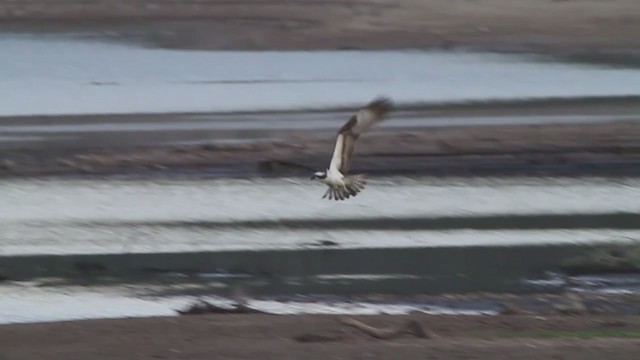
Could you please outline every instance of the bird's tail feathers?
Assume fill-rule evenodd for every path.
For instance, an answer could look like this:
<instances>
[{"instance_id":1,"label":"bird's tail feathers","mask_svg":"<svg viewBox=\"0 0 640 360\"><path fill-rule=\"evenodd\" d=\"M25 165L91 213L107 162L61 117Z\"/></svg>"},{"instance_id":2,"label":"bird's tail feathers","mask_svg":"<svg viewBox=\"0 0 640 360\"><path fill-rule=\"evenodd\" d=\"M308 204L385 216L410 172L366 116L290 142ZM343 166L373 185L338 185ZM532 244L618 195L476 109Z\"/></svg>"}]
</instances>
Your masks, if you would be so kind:
<instances>
[{"instance_id":1,"label":"bird's tail feathers","mask_svg":"<svg viewBox=\"0 0 640 360\"><path fill-rule=\"evenodd\" d=\"M330 186L322 198L327 198L327 196L329 200L344 200L356 195L363 190L366 185L367 181L367 177L363 174L348 176L344 178L345 185L344 187L340 186L334 187Z\"/></svg>"}]
</instances>

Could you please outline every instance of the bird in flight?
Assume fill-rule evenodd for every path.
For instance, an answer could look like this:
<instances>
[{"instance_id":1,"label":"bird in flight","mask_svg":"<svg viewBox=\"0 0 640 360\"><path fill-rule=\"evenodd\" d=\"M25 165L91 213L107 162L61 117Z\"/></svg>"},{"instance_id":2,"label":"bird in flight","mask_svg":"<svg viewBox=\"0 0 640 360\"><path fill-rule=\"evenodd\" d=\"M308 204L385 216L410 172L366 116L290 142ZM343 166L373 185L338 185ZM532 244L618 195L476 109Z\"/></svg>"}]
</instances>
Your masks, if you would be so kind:
<instances>
[{"instance_id":1,"label":"bird in flight","mask_svg":"<svg viewBox=\"0 0 640 360\"><path fill-rule=\"evenodd\" d=\"M327 185L328 189L322 198L338 200L343 200L356 195L364 189L367 180L366 175L362 174L356 175L347 175L349 170L353 153L355 143L359 136L367 131L375 124L385 119L387 114L392 110L393 105L391 99L384 97L378 97L352 115L345 125L339 130L332 158L329 167L324 171L316 171L310 179L318 179Z\"/></svg>"}]
</instances>

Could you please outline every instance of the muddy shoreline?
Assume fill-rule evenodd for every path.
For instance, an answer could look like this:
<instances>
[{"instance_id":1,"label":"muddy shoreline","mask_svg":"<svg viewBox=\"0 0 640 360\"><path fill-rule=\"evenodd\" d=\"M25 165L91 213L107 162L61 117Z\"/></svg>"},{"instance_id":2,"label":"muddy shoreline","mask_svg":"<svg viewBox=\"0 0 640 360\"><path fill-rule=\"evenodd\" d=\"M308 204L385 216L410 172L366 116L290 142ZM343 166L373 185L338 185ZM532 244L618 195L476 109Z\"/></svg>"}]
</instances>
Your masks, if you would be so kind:
<instances>
[{"instance_id":1,"label":"muddy shoreline","mask_svg":"<svg viewBox=\"0 0 640 360\"><path fill-rule=\"evenodd\" d=\"M570 1L527 1L491 0L479 2L439 0L364 1L296 2L278 0L235 2L217 0L195 1L136 1L116 4L103 0L80 1L29 1L28 3L0 0L0 30L16 32L85 32L89 36L125 42L132 41L165 48L244 50L277 50L453 48L511 52L535 52L569 56L582 55L588 61L613 60L620 63L635 62L640 51L640 7L635 0L617 0L604 3L586 0Z\"/></svg>"},{"instance_id":2,"label":"muddy shoreline","mask_svg":"<svg viewBox=\"0 0 640 360\"><path fill-rule=\"evenodd\" d=\"M352 172L362 172L372 175L441 176L640 176L640 127L636 120L585 124L446 126L433 128L386 130L363 137L358 146ZM0 178L21 178L59 176L78 178L115 177L140 178L176 176L190 177L268 177L308 176L311 170L322 168L330 157L336 135L331 131L300 130L288 135L289 139L247 141L237 144L226 144L213 141L192 145L158 145L136 146L135 143L144 143L153 133L98 134L79 141L77 145L58 147L37 143L28 147L4 150L0 158ZM131 145L95 146L90 143L124 135Z\"/></svg>"},{"instance_id":3,"label":"muddy shoreline","mask_svg":"<svg viewBox=\"0 0 640 360\"><path fill-rule=\"evenodd\" d=\"M351 326L345 325L345 317L319 315L295 316L249 315L211 315L136 319L96 320L0 326L0 340L1 354L11 359L66 359L78 356L85 359L129 358L134 355L138 359L301 359L353 358L466 359L473 357L500 359L511 359L516 354L523 359L557 358L570 359L634 359L640 346L640 318L612 316L546 316L508 315L488 317L484 316L433 316L415 313L407 316L374 315L353 317L364 324L380 329L392 329L401 327L410 320L427 331L427 336L418 337L409 333L402 333L391 339L376 339Z\"/></svg>"}]
</instances>

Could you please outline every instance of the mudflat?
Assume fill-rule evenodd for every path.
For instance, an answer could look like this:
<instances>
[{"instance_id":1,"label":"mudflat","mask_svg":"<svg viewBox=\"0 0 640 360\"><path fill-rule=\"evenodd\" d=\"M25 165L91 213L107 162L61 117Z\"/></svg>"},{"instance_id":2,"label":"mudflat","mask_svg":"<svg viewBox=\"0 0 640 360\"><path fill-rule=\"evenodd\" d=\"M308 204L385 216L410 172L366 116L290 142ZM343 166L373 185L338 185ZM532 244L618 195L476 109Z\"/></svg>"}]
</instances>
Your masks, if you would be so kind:
<instances>
[{"instance_id":1,"label":"mudflat","mask_svg":"<svg viewBox=\"0 0 640 360\"><path fill-rule=\"evenodd\" d=\"M520 125L450 126L385 130L367 135L360 140L354 155L356 159L353 171L379 175L480 176L487 175L604 176L637 175L640 171L640 127L637 120L595 123ZM61 175L85 177L115 175L138 176L192 175L257 176L309 176L311 169L320 169L328 165L335 142L335 131L300 130L293 133L281 132L282 139L251 141L234 144L217 143L160 145L152 143L154 133L90 133L85 136L81 135L71 146L58 147L53 144L39 143L22 148L4 149L0 155L0 177L23 177ZM159 133L158 137L164 141L185 133Z\"/></svg>"},{"instance_id":2,"label":"mudflat","mask_svg":"<svg viewBox=\"0 0 640 360\"><path fill-rule=\"evenodd\" d=\"M403 316L375 315L350 318L377 329L399 329L409 321L425 330L421 337L408 331L388 339L376 338L358 328L346 324L343 317L322 315L288 316L262 315L192 315L177 317L94 320L0 326L0 357L4 359L194 359L465 359L595 359L636 359L640 346L640 317L503 315L499 316L435 316L415 313Z\"/></svg>"},{"instance_id":3,"label":"mudflat","mask_svg":"<svg viewBox=\"0 0 640 360\"><path fill-rule=\"evenodd\" d=\"M52 31L74 29L111 30L109 36L128 38L133 36L163 47L213 49L265 49L278 50L430 48L467 47L486 50L523 51L543 51L567 54L637 53L640 48L640 4L635 0L570 0L566 1L550 0L366 0L302 1L272 0L245 1L205 0L162 0L114 2L106 0L69 1L65 0L19 2L3 0L0 4L0 29Z\"/></svg>"}]
</instances>

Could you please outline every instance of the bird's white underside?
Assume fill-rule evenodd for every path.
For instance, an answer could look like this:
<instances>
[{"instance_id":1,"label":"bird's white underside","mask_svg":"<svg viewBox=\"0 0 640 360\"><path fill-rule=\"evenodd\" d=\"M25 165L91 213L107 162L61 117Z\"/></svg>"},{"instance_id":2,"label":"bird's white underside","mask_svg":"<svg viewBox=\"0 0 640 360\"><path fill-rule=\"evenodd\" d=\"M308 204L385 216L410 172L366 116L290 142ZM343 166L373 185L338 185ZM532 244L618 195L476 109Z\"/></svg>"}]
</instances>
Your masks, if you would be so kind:
<instances>
[{"instance_id":1,"label":"bird's white underside","mask_svg":"<svg viewBox=\"0 0 640 360\"><path fill-rule=\"evenodd\" d=\"M341 179L343 175L339 170L342 166L343 157L343 153L348 152L355 144L356 140L353 135L345 134L339 134L337 138L329 168L327 174L329 178L329 172L333 173L335 177L339 177ZM356 123L350 131L358 136L369 130L373 124L381 120L381 118L375 116L373 112L365 108L360 110L356 114ZM351 158L346 159L350 162Z\"/></svg>"},{"instance_id":2,"label":"bird's white underside","mask_svg":"<svg viewBox=\"0 0 640 360\"><path fill-rule=\"evenodd\" d=\"M363 180L358 176L351 178L347 181L345 175L349 170L354 147L355 143L359 136L366 132L376 123L383 120L386 110L373 110L372 106L379 106L379 103L374 105L375 101L358 110L355 115L355 123L351 117L341 130L337 136L333 154L328 168L325 173L326 177L321 180L331 189L335 189L344 194L351 193L351 196L355 196L364 186ZM354 179L359 184L354 187L353 183ZM345 194L345 198L350 197Z\"/></svg>"}]
</instances>

